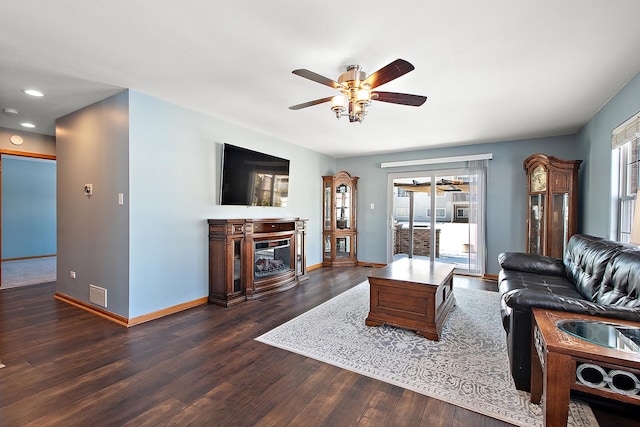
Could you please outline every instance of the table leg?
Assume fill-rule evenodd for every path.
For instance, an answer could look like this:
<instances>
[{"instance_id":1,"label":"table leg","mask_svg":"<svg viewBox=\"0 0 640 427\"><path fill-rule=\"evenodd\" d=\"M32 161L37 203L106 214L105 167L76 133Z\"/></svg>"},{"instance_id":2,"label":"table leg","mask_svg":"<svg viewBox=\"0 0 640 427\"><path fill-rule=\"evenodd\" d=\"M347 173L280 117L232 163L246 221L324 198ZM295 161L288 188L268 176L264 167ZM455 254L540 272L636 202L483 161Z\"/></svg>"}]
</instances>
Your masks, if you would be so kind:
<instances>
[{"instance_id":1,"label":"table leg","mask_svg":"<svg viewBox=\"0 0 640 427\"><path fill-rule=\"evenodd\" d=\"M544 416L544 423L546 427L566 426L568 417L570 394L570 384L572 376L571 370L573 365L571 357L546 351L545 366L543 370Z\"/></svg>"},{"instance_id":2,"label":"table leg","mask_svg":"<svg viewBox=\"0 0 640 427\"><path fill-rule=\"evenodd\" d=\"M531 393L530 400L532 403L539 404L541 400L543 388L543 367L536 346L535 336L532 340L531 351L531 375L530 379Z\"/></svg>"}]
</instances>

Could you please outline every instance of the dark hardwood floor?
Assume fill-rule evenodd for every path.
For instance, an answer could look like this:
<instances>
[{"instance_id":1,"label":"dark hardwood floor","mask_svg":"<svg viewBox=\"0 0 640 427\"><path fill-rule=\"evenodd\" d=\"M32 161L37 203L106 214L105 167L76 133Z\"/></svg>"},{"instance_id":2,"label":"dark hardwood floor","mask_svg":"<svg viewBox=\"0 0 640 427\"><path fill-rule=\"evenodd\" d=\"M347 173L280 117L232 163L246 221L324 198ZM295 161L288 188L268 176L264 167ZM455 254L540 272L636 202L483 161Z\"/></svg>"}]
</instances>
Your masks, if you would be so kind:
<instances>
[{"instance_id":1,"label":"dark hardwood floor","mask_svg":"<svg viewBox=\"0 0 640 427\"><path fill-rule=\"evenodd\" d=\"M257 342L255 337L362 282L371 269L365 267L324 269L311 272L309 280L296 288L265 299L246 302L231 308L206 305L128 329L54 299L54 283L0 291L0 359L8 366L0 371L0 426L48 425L63 426L142 426L146 425L247 426L369 426L499 426L507 424L419 394ZM596 410L601 426L640 425L632 416L613 409ZM495 290L495 283L461 277L455 279L455 285Z\"/></svg>"}]
</instances>

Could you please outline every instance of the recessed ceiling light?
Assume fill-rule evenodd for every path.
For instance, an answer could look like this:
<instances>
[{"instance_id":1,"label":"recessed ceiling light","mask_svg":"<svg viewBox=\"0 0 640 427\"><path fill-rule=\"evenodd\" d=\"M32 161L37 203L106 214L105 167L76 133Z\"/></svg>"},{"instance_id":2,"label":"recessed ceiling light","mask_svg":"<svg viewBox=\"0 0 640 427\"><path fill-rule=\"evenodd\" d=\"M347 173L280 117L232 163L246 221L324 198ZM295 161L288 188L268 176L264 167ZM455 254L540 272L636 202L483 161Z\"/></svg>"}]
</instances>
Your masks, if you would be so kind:
<instances>
[{"instance_id":1,"label":"recessed ceiling light","mask_svg":"<svg viewBox=\"0 0 640 427\"><path fill-rule=\"evenodd\" d=\"M12 115L18 115L19 113L19 111L17 109L13 108L4 108L3 111L5 114Z\"/></svg>"},{"instance_id":2,"label":"recessed ceiling light","mask_svg":"<svg viewBox=\"0 0 640 427\"><path fill-rule=\"evenodd\" d=\"M27 122L20 123L21 126L29 128L33 128L37 127L33 124L28 122Z\"/></svg>"},{"instance_id":3,"label":"recessed ceiling light","mask_svg":"<svg viewBox=\"0 0 640 427\"><path fill-rule=\"evenodd\" d=\"M35 89L24 89L22 90L25 94L36 97L41 97L45 95L41 92Z\"/></svg>"}]
</instances>

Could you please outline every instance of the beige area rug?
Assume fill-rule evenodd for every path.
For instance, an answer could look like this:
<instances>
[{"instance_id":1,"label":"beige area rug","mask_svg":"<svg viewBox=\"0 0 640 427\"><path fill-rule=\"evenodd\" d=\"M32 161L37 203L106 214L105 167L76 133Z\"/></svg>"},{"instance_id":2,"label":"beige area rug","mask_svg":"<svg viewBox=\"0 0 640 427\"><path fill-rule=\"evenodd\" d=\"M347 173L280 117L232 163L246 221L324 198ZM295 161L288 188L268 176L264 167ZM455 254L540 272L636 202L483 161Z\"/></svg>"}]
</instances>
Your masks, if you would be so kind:
<instances>
[{"instance_id":1,"label":"beige area rug","mask_svg":"<svg viewBox=\"0 0 640 427\"><path fill-rule=\"evenodd\" d=\"M499 293L454 287L456 304L444 326L441 341L432 341L404 329L389 327L366 327L365 322L369 308L369 283L365 282L255 339L256 340L395 385L513 424L523 426L543 426L543 406L530 403L530 395L515 389L509 371L505 335L501 325ZM598 426L597 422L589 406L584 402L571 400L568 426Z\"/></svg>"},{"instance_id":2,"label":"beige area rug","mask_svg":"<svg viewBox=\"0 0 640 427\"><path fill-rule=\"evenodd\" d=\"M23 260L7 261L2 262L1 266L2 270L2 280L0 289L5 289L29 285L52 282L56 280L56 261L57 257L52 257L36 258Z\"/></svg>"}]
</instances>

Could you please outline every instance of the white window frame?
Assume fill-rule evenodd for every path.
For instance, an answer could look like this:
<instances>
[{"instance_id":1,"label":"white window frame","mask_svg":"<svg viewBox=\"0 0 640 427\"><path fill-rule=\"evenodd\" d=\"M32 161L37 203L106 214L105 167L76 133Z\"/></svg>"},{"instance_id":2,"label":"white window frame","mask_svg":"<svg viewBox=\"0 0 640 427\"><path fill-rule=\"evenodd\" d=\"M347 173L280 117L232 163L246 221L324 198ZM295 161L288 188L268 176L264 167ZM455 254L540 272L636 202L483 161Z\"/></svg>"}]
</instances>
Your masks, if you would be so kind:
<instances>
[{"instance_id":1,"label":"white window frame","mask_svg":"<svg viewBox=\"0 0 640 427\"><path fill-rule=\"evenodd\" d=\"M640 178L640 113L638 113L613 130L612 135L612 181L617 184L613 189L615 193L613 197L617 201L614 207L616 221L615 239L628 244L630 235Z\"/></svg>"}]
</instances>

